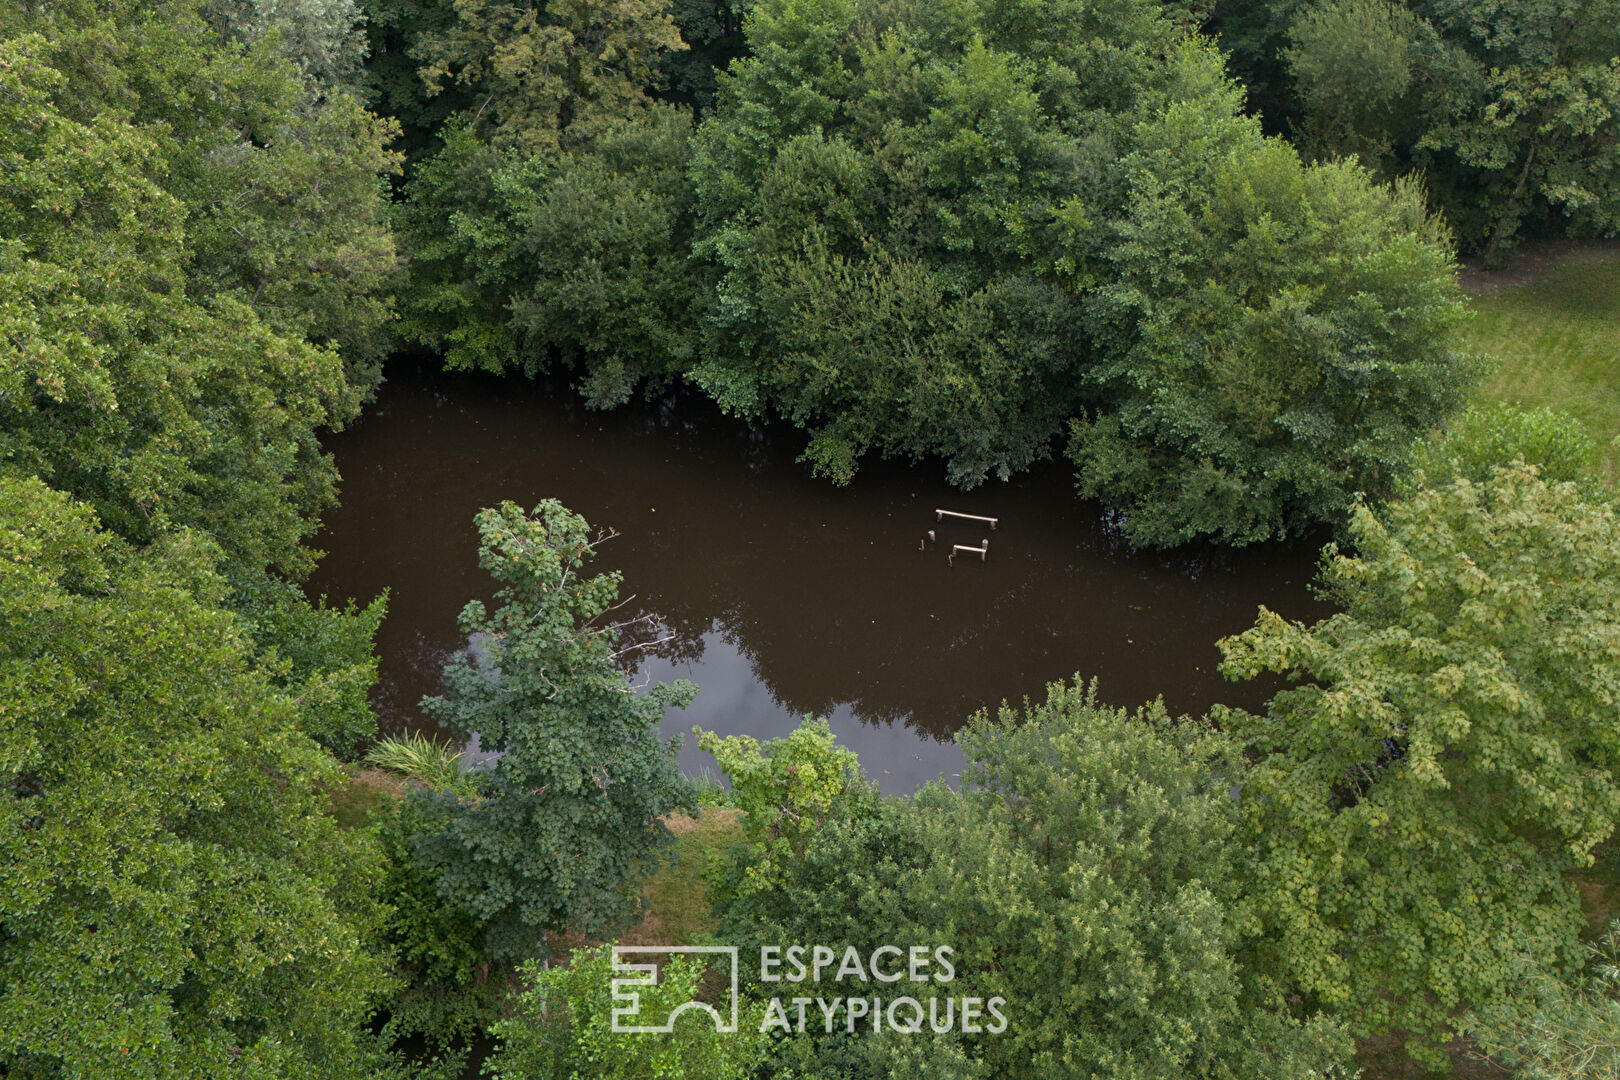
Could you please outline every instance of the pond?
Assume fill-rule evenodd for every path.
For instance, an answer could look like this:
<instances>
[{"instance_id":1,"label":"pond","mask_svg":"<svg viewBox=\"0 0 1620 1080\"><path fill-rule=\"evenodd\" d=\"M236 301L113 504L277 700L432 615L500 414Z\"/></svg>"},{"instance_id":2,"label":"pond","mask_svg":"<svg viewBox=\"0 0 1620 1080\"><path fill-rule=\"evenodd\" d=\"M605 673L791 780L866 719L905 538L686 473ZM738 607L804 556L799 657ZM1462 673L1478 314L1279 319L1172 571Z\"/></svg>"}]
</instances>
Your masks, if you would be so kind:
<instances>
[{"instance_id":1,"label":"pond","mask_svg":"<svg viewBox=\"0 0 1620 1080\"><path fill-rule=\"evenodd\" d=\"M565 387L509 378L444 374L431 359L398 361L360 422L327 439L342 474L341 506L329 511L315 545L327 552L307 591L337 600L392 593L378 640L382 676L373 698L386 732L423 727L418 700L438 690L440 665L465 643L455 618L469 598L489 599L494 587L477 565L474 513L508 499L529 507L549 496L619 535L601 546L597 569L622 571L630 607L655 612L677 636L669 649L644 661L640 672L657 680L689 678L701 688L694 705L663 720L667 734L703 728L767 738L788 733L804 714L824 715L885 792L906 792L941 774L953 779L963 760L949 738L976 709L1043 696L1050 681L1096 676L1105 701L1132 706L1162 694L1172 712L1201 712L1216 701L1258 708L1278 683L1229 684L1217 674L1217 638L1249 627L1261 603L1291 618L1314 619L1328 611L1308 591L1321 541L1228 550L1209 548L1133 554L1109 531L1102 507L1075 499L1071 475L1061 461L963 493L945 484L940 464L869 463L846 489L816 479L797 461L804 435L784 426L753 432L700 398L678 395L605 413L587 411ZM715 769L688 737L680 762L690 776ZM998 518L997 526L935 516L940 508ZM952 544L977 546L988 539L988 554L945 557Z\"/></svg>"}]
</instances>

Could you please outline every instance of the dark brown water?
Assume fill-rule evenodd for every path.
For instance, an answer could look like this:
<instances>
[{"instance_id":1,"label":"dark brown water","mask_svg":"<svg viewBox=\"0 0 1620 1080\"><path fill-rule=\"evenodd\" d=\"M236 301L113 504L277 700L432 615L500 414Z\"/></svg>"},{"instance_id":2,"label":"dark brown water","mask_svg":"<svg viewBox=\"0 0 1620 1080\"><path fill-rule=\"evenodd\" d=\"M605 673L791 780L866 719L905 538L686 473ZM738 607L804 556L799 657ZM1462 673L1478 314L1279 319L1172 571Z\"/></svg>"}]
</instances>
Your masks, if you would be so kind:
<instances>
[{"instance_id":1,"label":"dark brown water","mask_svg":"<svg viewBox=\"0 0 1620 1080\"><path fill-rule=\"evenodd\" d=\"M507 498L529 507L549 496L621 535L602 546L597 568L623 571L623 592L677 631L676 650L642 665L654 679L691 678L701 689L693 707L665 718L669 733L704 728L765 738L787 733L806 713L823 714L883 788L894 793L960 770L961 756L948 739L974 709L1043 695L1049 681L1097 675L1105 700L1132 706L1161 694L1174 712L1200 712L1216 701L1258 707L1276 684L1230 685L1216 674L1218 638L1247 628L1261 603L1292 618L1317 618L1326 610L1308 595L1316 544L1133 555L1110 538L1097 505L1077 501L1062 463L964 494L947 486L939 465L868 464L850 487L835 489L795 463L803 436L789 429L752 433L695 397L604 413L587 412L569 393L515 379L456 377L409 364L395 368L361 423L329 440L343 477L341 507L330 512L317 545L328 552L308 591L337 599L391 592L390 612L379 634L382 681L374 697L385 731L417 727L419 698L437 691L440 664L465 643L455 625L461 606L494 590L477 565L474 513ZM937 507L999 517L999 528L934 520ZM945 549L990 539L988 561L960 557L948 567ZM681 762L690 775L714 766L689 741ZM928 529L937 529L940 545L918 550Z\"/></svg>"}]
</instances>

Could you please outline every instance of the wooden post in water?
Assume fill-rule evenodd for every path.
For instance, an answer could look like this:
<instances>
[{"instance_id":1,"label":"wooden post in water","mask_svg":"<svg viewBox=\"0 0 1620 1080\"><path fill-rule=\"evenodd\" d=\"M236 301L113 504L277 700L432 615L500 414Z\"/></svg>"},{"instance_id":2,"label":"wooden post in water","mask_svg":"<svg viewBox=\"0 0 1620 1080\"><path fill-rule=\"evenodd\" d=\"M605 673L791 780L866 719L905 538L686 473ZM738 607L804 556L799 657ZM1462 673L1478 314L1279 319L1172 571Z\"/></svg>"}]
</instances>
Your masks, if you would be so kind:
<instances>
[{"instance_id":1,"label":"wooden post in water","mask_svg":"<svg viewBox=\"0 0 1620 1080\"><path fill-rule=\"evenodd\" d=\"M979 521L988 523L992 529L996 529L999 518L971 514L936 508L936 521L941 521L947 516L960 519Z\"/></svg>"},{"instance_id":2,"label":"wooden post in water","mask_svg":"<svg viewBox=\"0 0 1620 1080\"><path fill-rule=\"evenodd\" d=\"M968 545L957 544L953 545L952 550L948 557L948 562L953 565L954 555L959 552L980 554L981 562L986 561L988 546L988 539L981 541L981 546L975 547Z\"/></svg>"}]
</instances>

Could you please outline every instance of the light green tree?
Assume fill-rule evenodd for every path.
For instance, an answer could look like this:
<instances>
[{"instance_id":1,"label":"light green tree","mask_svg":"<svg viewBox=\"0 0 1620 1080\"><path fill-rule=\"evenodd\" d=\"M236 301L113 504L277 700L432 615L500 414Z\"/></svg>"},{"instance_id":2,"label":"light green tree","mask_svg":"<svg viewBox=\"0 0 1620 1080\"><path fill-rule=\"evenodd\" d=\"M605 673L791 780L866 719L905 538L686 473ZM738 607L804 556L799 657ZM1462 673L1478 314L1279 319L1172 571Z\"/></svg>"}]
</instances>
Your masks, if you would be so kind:
<instances>
[{"instance_id":1,"label":"light green tree","mask_svg":"<svg viewBox=\"0 0 1620 1080\"><path fill-rule=\"evenodd\" d=\"M105 526L136 543L148 543L172 524L205 532L221 546L235 574L251 578L273 565L294 574L308 569L312 557L298 542L317 527L313 515L333 498L334 471L316 441L316 430L350 418L358 403L336 353L277 333L240 300L222 296L206 301L189 296L186 204L160 186L165 147L128 123L111 118L76 121L56 106L68 80L40 58L47 44L37 36L0 41L0 148L9 163L0 180L0 440L7 462L91 503Z\"/></svg>"},{"instance_id":2,"label":"light green tree","mask_svg":"<svg viewBox=\"0 0 1620 1080\"><path fill-rule=\"evenodd\" d=\"M0 5L0 38L37 33L44 39L34 54L39 62L60 72L62 79L46 88L53 108L70 121L113 128L127 124L149 142L139 174L177 203L182 216L168 228L175 248L186 252L184 295L199 302L226 301L248 308L273 332L337 349L351 386L365 394L379 381L398 259L388 221L388 177L399 168L398 156L387 147L397 127L369 113L346 90L310 87L267 39L250 47L223 37L202 13L203 0L67 0L61 3ZM229 322L241 321L232 306L221 308Z\"/></svg>"},{"instance_id":3,"label":"light green tree","mask_svg":"<svg viewBox=\"0 0 1620 1080\"><path fill-rule=\"evenodd\" d=\"M1282 973L1305 1003L1344 1015L1361 1034L1403 1028L1429 1059L1461 1010L1497 1005L1524 960L1559 972L1578 957L1579 901L1566 875L1584 865L1620 819L1620 736L1614 689L1620 682L1620 527L1610 506L1587 500L1573 483L1548 483L1528 464L1498 469L1485 482L1448 478L1380 511L1358 508L1348 527L1353 553L1329 549L1322 580L1341 612L1312 626L1288 622L1263 608L1254 628L1221 644L1229 677L1285 672L1302 685L1276 694L1263 716L1217 707L1212 717L1257 756L1240 789L1251 910L1259 935L1253 963Z\"/></svg>"},{"instance_id":4,"label":"light green tree","mask_svg":"<svg viewBox=\"0 0 1620 1080\"><path fill-rule=\"evenodd\" d=\"M1291 43L1282 53L1303 104L1306 125L1296 136L1303 148L1320 156L1357 156L1371 168L1390 164L1397 133L1409 127L1414 102L1413 87L1423 64L1437 51L1438 40L1431 26L1402 5L1386 0L1328 0L1302 8L1290 28Z\"/></svg>"},{"instance_id":5,"label":"light green tree","mask_svg":"<svg viewBox=\"0 0 1620 1080\"><path fill-rule=\"evenodd\" d=\"M779 887L784 865L802 851L809 838L835 810L847 813L851 805L871 800L873 793L861 772L855 752L837 744L825 718L807 717L791 734L762 744L748 735L724 737L694 727L698 748L713 755L731 786L730 803L743 812L742 825L748 846L743 889L753 890Z\"/></svg>"},{"instance_id":6,"label":"light green tree","mask_svg":"<svg viewBox=\"0 0 1620 1080\"><path fill-rule=\"evenodd\" d=\"M0 863L0 1073L22 1080L70 1077L193 1078L370 1077L378 1064L363 1028L387 984L384 964L363 947L380 915L372 895L380 866L364 833L340 831L326 799L342 776L329 757L299 732L300 705L261 670L240 620L219 606L228 589L214 569L219 551L193 531L168 532L140 554L99 530L92 510L34 479L0 478Z\"/></svg>"},{"instance_id":7,"label":"light green tree","mask_svg":"<svg viewBox=\"0 0 1620 1080\"><path fill-rule=\"evenodd\" d=\"M1245 928L1237 905L1236 802L1230 794L1243 769L1236 746L1206 723L1171 719L1159 703L1133 712L1104 706L1091 688L1055 684L1044 703L977 716L958 738L967 755L960 792L936 783L911 798L839 807L783 865L781 888L744 895L732 906L724 932L770 944L817 941L870 956L878 946L923 946L931 960L922 982L838 982L836 994L914 997L924 1008L924 1030L917 1035L823 1034L814 1021L782 1051L811 1075L843 1078L915 1075L1028 1078L1323 1076L1347 1060L1349 1041L1330 1021L1286 1018L1278 988L1235 961ZM951 1032L935 1034L932 1017L944 1020L947 999L953 999ZM965 1024L960 1001L981 998L980 1017ZM949 973L931 958L940 947L951 949ZM986 1005L999 996L1004 1030ZM788 983L764 984L765 993L784 994Z\"/></svg>"},{"instance_id":8,"label":"light green tree","mask_svg":"<svg viewBox=\"0 0 1620 1080\"><path fill-rule=\"evenodd\" d=\"M528 984L515 998L514 1014L493 1026L501 1042L488 1067L497 1080L722 1080L748 1080L766 1054L770 1039L760 1031L760 1010L755 1003L740 1004L737 1031L722 1033L708 1013L691 1009L676 1017L669 1034L633 1033L614 1030L613 1010L624 1005L613 998L614 980L625 976L614 968L610 945L575 949L566 966L547 967L531 961L522 968ZM658 1026L684 1003L703 1000L704 963L691 957L677 956L660 965L658 983L637 989L639 1007L629 1024ZM717 1011L729 1023L729 1007L723 999ZM645 962L645 957L631 957L632 962Z\"/></svg>"}]
</instances>

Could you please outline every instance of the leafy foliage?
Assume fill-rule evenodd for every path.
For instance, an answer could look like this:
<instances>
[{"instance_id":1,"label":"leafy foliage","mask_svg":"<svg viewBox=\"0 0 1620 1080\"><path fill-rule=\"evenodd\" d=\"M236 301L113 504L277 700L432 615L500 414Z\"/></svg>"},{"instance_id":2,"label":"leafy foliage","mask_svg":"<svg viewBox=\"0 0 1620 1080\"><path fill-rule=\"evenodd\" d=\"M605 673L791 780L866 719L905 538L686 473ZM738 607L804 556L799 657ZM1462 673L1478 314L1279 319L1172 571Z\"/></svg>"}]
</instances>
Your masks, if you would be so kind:
<instances>
[{"instance_id":1,"label":"leafy foliage","mask_svg":"<svg viewBox=\"0 0 1620 1080\"><path fill-rule=\"evenodd\" d=\"M711 1017L692 1010L675 1019L672 1033L661 1035L612 1031L614 969L609 945L574 950L567 966L545 967L531 961L522 969L530 984L516 999L516 1015L497 1023L494 1030L503 1042L488 1066L498 1080L528 1080L535 1077L580 1080L748 1080L769 1045L754 1016L741 1016L736 1033L718 1033ZM691 957L679 956L660 966L658 983L637 990L641 999L637 1024L659 1024L682 1004L698 999L705 966Z\"/></svg>"},{"instance_id":2,"label":"leafy foliage","mask_svg":"<svg viewBox=\"0 0 1620 1080\"><path fill-rule=\"evenodd\" d=\"M943 456L952 481L966 485L1030 465L1068 419L1082 491L1123 509L1133 541L1163 546L1206 535L1238 544L1289 533L1347 506L1357 490L1382 490L1403 468L1411 438L1442 419L1474 372L1449 346L1461 309L1442 229L1428 220L1416 189L1381 190L1353 166L1309 168L1238 113L1241 100L1211 49L1186 38L1153 4L1122 2L1066 10L1016 2L894 6L762 3L748 17L750 57L735 64L695 139L692 168L699 218L694 250L718 275L708 313L707 355L688 374L727 410L754 419L776 412L811 432L806 456L818 473L846 482L864 453Z\"/></svg>"},{"instance_id":3,"label":"leafy foliage","mask_svg":"<svg viewBox=\"0 0 1620 1080\"><path fill-rule=\"evenodd\" d=\"M379 378L396 256L387 218L387 176L398 168L398 157L386 148L395 128L366 111L349 93L334 88L312 89L265 39L251 48L223 38L200 14L201 0L163 0L157 4L120 0L68 0L64 3L11 5L0 8L0 37L37 33L47 39L36 55L64 78L48 87L52 105L69 120L116 129L127 122L146 143L140 164L101 181L124 184L139 175L176 203L148 220L188 256L183 294L196 301L235 301L215 309L227 323L242 323L244 305L268 331L337 349L350 387L365 394ZM177 292L168 270L159 270L151 287ZM329 409L333 421L348 420L357 401ZM322 363L306 360L306 379L318 383ZM139 276L125 280L125 288L143 283ZM108 231L132 231L133 221Z\"/></svg>"},{"instance_id":4,"label":"leafy foliage","mask_svg":"<svg viewBox=\"0 0 1620 1080\"><path fill-rule=\"evenodd\" d=\"M1129 109L1160 100L1186 63L1218 67L1218 59L1170 49L1174 30L1149 2L1057 8L1031 3L888 6L830 0L820 3L759 3L745 26L751 53L722 78L716 111L697 131L692 171L700 217L695 252L719 274L709 311L708 354L690 375L727 410L752 418L778 413L811 432L806 457L822 475L847 482L864 452L943 456L953 480L967 485L1018 469L1047 454L1046 444L1073 406L1085 344L1062 274L1076 259L1066 246L1087 231L1092 191L1104 197L1111 182L1105 147L1129 130Z\"/></svg>"},{"instance_id":5,"label":"leafy foliage","mask_svg":"<svg viewBox=\"0 0 1620 1080\"><path fill-rule=\"evenodd\" d=\"M367 44L360 25L362 18L356 0L209 0L202 11L225 37L254 43L274 33L276 52L294 65L305 78L321 88L355 85Z\"/></svg>"},{"instance_id":6,"label":"leafy foliage","mask_svg":"<svg viewBox=\"0 0 1620 1080\"><path fill-rule=\"evenodd\" d=\"M1323 1020L1297 1026L1273 1010L1264 985L1245 976L1233 959L1243 931L1230 897L1239 884L1232 854L1236 804L1228 792L1240 766L1234 746L1206 725L1169 719L1159 704L1133 713L1101 706L1092 689L1053 685L1043 705L976 718L959 738L969 757L960 793L932 784L909 800L885 800L860 812L834 815L785 866L783 888L749 895L734 913L764 942L848 942L865 955L879 945L949 947L955 954L950 981L904 984L903 992L923 1002L950 997L1006 998L1007 1029L996 1035L964 1031L925 1038L799 1035L783 1050L789 1059L815 1063L813 1075L835 1077L914 1075L1031 1077L1320 1075L1347 1055L1347 1041ZM840 993L877 989L840 985Z\"/></svg>"},{"instance_id":7,"label":"leafy foliage","mask_svg":"<svg viewBox=\"0 0 1620 1080\"><path fill-rule=\"evenodd\" d=\"M74 121L53 106L65 78L38 58L44 44L36 37L0 42L0 149L11 163L0 179L0 304L5 346L0 351L0 419L7 461L89 501L106 525L137 543L149 542L169 523L212 534L233 562L250 572L273 564L294 572L307 568L310 556L297 543L314 528L309 516L332 498L333 472L315 442L315 427L347 418L357 403L334 353L277 335L240 302L222 296L205 305L186 296L185 208L152 179L153 142L128 124Z\"/></svg>"},{"instance_id":8,"label":"leafy foliage","mask_svg":"<svg viewBox=\"0 0 1620 1080\"><path fill-rule=\"evenodd\" d=\"M1551 484L1521 464L1498 470L1482 484L1460 476L1373 513L1359 508L1349 525L1355 556L1330 550L1322 576L1342 612L1311 627L1289 623L1263 608L1255 628L1222 644L1228 676L1287 671L1303 684L1274 697L1264 717L1218 708L1213 718L1260 756L1242 784L1243 842L1255 851L1253 914L1263 932L1255 964L1278 971L1311 1004L1342 1012L1363 1033L1403 1027L1419 1041L1444 1034L1458 1009L1497 1005L1521 961L1555 972L1576 956L1580 906L1565 873L1590 862L1590 852L1620 821L1620 730L1614 723L1615 686L1620 674L1620 532L1611 507L1583 499L1574 484Z\"/></svg>"},{"instance_id":9,"label":"leafy foliage","mask_svg":"<svg viewBox=\"0 0 1620 1080\"><path fill-rule=\"evenodd\" d=\"M555 148L562 139L590 138L605 124L612 125L652 103L646 89L663 54L686 48L663 0L622 0L606 5L564 2L518 3L511 0L453 0L454 22L420 33L412 50L430 95L455 82L470 94L479 131L504 144L531 151Z\"/></svg>"},{"instance_id":10,"label":"leafy foliage","mask_svg":"<svg viewBox=\"0 0 1620 1080\"><path fill-rule=\"evenodd\" d=\"M636 694L617 660L638 645L626 632L645 620L602 621L617 608L618 574L582 575L581 570L596 551L585 520L551 499L527 514L511 502L478 514L480 564L501 584L493 613L477 600L466 605L459 622L475 646L444 667L445 696L424 699L423 708L460 740L477 734L481 748L501 755L493 767L475 772L475 794L433 796L444 825L419 839L418 854L439 873L439 892L490 926L490 949L497 958L545 955L544 932L567 928L600 938L632 919L640 881L657 866L658 852L670 839L661 819L676 808L695 812L694 792L675 767L673 749L658 742L656 728L665 704L685 706L695 689L684 681Z\"/></svg>"},{"instance_id":11,"label":"leafy foliage","mask_svg":"<svg viewBox=\"0 0 1620 1080\"><path fill-rule=\"evenodd\" d=\"M699 749L712 754L731 785L730 804L744 812L743 827L748 847L744 889L751 890L779 887L784 864L800 853L808 839L837 807L847 811L850 804L870 800L873 794L860 771L855 753L837 744L825 718L807 718L790 735L765 742L764 746L749 735L722 737L695 727Z\"/></svg>"},{"instance_id":12,"label":"leafy foliage","mask_svg":"<svg viewBox=\"0 0 1620 1080\"><path fill-rule=\"evenodd\" d=\"M1258 91L1256 102L1281 128L1293 130L1320 154L1358 153L1390 175L1420 171L1464 247L1492 257L1527 223L1576 235L1613 235L1620 222L1620 174L1616 135L1620 119L1620 7L1612 0L1550 0L1544 3L1459 0L1273 0L1265 4L1217 4L1212 23L1236 56L1236 67Z\"/></svg>"},{"instance_id":13,"label":"leafy foliage","mask_svg":"<svg viewBox=\"0 0 1620 1080\"><path fill-rule=\"evenodd\" d=\"M1458 404L1477 371L1451 343L1463 309L1444 235L1427 217L1416 188L1380 189L1350 164L1305 168L1285 145L1260 140L1251 122L1229 117L1213 126L1204 114L1177 109L1142 130L1142 147L1129 160L1133 177L1131 205L1107 258L1112 268L1088 306L1109 355L1087 374L1106 403L1071 423L1070 452L1084 496L1103 498L1125 512L1125 532L1134 542L1160 547L1207 535L1235 545L1294 534L1347 508L1358 492L1386 494L1406 468L1413 438L1441 422Z\"/></svg>"},{"instance_id":14,"label":"leafy foliage","mask_svg":"<svg viewBox=\"0 0 1620 1080\"><path fill-rule=\"evenodd\" d=\"M1419 477L1433 477L1438 481L1455 474L1480 485L1489 482L1496 468L1519 460L1537 467L1539 476L1550 482L1580 482L1589 479L1596 460L1596 444L1577 419L1547 408L1526 409L1500 402L1490 406L1471 408L1454 420L1442 438L1419 447L1416 472Z\"/></svg>"},{"instance_id":15,"label":"leafy foliage","mask_svg":"<svg viewBox=\"0 0 1620 1080\"><path fill-rule=\"evenodd\" d=\"M406 231L416 255L405 328L414 338L443 350L448 366L499 371L518 366L531 376L559 362L582 372L581 390L593 407L625 402L643 378L660 389L693 361L697 292L686 265L692 195L685 181L689 119L669 106L654 106L638 120L602 131L587 147L526 151L488 147L464 126L451 128L442 151L419 168L411 186Z\"/></svg>"},{"instance_id":16,"label":"leafy foliage","mask_svg":"<svg viewBox=\"0 0 1620 1080\"><path fill-rule=\"evenodd\" d=\"M365 759L368 764L414 779L434 790L444 790L454 787L461 779L460 762L464 754L448 742L442 743L416 732L410 732L405 735L380 739L366 754Z\"/></svg>"},{"instance_id":17,"label":"leafy foliage","mask_svg":"<svg viewBox=\"0 0 1620 1080\"><path fill-rule=\"evenodd\" d=\"M1510 1005L1494 1008L1475 1018L1468 1030L1489 1054L1526 1080L1617 1080L1620 1076L1620 924L1614 924L1597 945L1589 947L1591 963L1583 976L1565 983L1542 971L1527 979L1527 993Z\"/></svg>"},{"instance_id":18,"label":"leafy foliage","mask_svg":"<svg viewBox=\"0 0 1620 1080\"><path fill-rule=\"evenodd\" d=\"M373 897L379 866L363 834L339 830L322 791L341 780L331 759L298 733L299 706L256 666L255 651L238 619L218 606L227 589L213 568L219 552L194 532L170 532L140 555L98 530L92 510L31 478L0 481L0 847L7 870L0 896L0 1070L13 1077L368 1077L374 1061L360 1028L387 982L382 964L362 947L379 915Z\"/></svg>"},{"instance_id":19,"label":"leafy foliage","mask_svg":"<svg viewBox=\"0 0 1620 1080\"><path fill-rule=\"evenodd\" d=\"M464 907L440 895L437 873L415 856L416 838L443 827L443 820L428 803L418 799L390 798L373 816L374 832L386 866L376 894L386 913L377 931L377 942L393 958L398 984L384 1005L387 1017L381 1036L392 1044L415 1039L422 1050L416 1066L435 1061L444 1076L459 1076L466 1046L488 1034L489 1027L502 1016L506 972L487 951L487 926Z\"/></svg>"}]
</instances>

